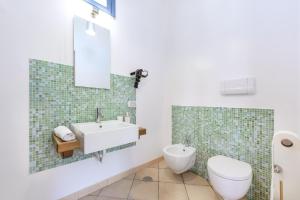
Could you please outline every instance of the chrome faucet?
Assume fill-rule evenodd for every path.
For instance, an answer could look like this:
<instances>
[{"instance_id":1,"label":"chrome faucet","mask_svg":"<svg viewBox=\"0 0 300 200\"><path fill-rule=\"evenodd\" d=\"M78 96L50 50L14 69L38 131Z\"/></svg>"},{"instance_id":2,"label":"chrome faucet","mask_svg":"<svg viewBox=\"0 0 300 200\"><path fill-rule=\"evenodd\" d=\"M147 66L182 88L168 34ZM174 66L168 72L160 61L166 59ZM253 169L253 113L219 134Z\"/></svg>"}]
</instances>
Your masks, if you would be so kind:
<instances>
[{"instance_id":1,"label":"chrome faucet","mask_svg":"<svg viewBox=\"0 0 300 200\"><path fill-rule=\"evenodd\" d=\"M101 111L101 108L97 108L96 113L96 123L101 123L101 118L103 118L104 117Z\"/></svg>"},{"instance_id":2,"label":"chrome faucet","mask_svg":"<svg viewBox=\"0 0 300 200\"><path fill-rule=\"evenodd\" d=\"M190 135L186 135L185 138L184 143L186 147L192 146L191 145L191 136Z\"/></svg>"}]
</instances>

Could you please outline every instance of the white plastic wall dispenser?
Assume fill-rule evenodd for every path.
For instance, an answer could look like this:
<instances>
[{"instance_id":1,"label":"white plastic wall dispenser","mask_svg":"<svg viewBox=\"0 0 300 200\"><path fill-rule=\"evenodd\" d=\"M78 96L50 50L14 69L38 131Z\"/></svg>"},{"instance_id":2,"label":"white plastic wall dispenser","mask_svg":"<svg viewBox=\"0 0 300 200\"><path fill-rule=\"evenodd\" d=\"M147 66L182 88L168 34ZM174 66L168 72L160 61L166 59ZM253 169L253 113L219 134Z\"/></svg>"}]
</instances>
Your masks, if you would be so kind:
<instances>
[{"instance_id":1,"label":"white plastic wall dispenser","mask_svg":"<svg viewBox=\"0 0 300 200\"><path fill-rule=\"evenodd\" d=\"M248 95L255 94L256 92L256 79L254 78L243 78L245 79L240 79L228 80L222 81L221 86L221 94L224 95Z\"/></svg>"}]
</instances>

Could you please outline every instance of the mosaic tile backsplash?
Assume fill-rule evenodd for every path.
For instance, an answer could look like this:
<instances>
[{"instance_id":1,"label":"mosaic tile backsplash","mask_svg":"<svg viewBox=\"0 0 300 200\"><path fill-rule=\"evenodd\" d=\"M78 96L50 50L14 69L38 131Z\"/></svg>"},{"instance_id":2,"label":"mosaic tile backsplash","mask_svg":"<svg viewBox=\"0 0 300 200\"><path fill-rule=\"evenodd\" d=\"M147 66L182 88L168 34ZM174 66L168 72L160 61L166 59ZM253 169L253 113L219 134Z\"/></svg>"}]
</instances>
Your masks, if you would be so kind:
<instances>
[{"instance_id":1,"label":"mosaic tile backsplash","mask_svg":"<svg viewBox=\"0 0 300 200\"><path fill-rule=\"evenodd\" d=\"M191 145L197 149L197 156L195 165L192 170L201 175L208 178L207 168L206 163L209 158L216 155L223 155L237 159L251 164L253 171L253 176L252 185L247 195L249 200L270 200L271 170L271 144L274 131L274 111L265 109L251 109L229 108L205 107L196 107L172 106L172 143L184 143L188 140L191 141Z\"/></svg>"},{"instance_id":2,"label":"mosaic tile backsplash","mask_svg":"<svg viewBox=\"0 0 300 200\"><path fill-rule=\"evenodd\" d=\"M62 159L55 151L52 140L52 132L54 128L60 125L64 125L69 127L71 123L77 123L95 121L96 116L96 108L101 106L104 117L104 120L112 120L129 111L131 119L131 123L135 123L135 119L136 113L135 108L128 108L127 104L128 100L136 100L136 94L133 86L134 82L133 78L111 74L111 90L79 87L75 87L74 80L74 68L70 66L32 59L29 64L30 76L30 155L30 173L34 173L73 162L91 157L93 155L84 155L80 150L76 150L72 158ZM135 142L106 150L109 152L115 151L135 145Z\"/></svg>"}]
</instances>

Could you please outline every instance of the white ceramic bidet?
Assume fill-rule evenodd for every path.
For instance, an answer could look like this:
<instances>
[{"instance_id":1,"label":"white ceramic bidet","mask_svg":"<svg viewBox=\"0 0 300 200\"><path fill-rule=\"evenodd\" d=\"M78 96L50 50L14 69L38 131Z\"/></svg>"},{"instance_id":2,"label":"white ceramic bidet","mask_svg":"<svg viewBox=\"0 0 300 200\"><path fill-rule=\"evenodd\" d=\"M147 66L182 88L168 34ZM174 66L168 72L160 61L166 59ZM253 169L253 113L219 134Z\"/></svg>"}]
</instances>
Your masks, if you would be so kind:
<instances>
[{"instance_id":1,"label":"white ceramic bidet","mask_svg":"<svg viewBox=\"0 0 300 200\"><path fill-rule=\"evenodd\" d=\"M186 147L182 144L176 144L165 147L163 150L163 153L165 161L168 166L174 173L179 174L180 174L188 170L193 167L196 157L196 152L195 148L191 147Z\"/></svg>"}]
</instances>

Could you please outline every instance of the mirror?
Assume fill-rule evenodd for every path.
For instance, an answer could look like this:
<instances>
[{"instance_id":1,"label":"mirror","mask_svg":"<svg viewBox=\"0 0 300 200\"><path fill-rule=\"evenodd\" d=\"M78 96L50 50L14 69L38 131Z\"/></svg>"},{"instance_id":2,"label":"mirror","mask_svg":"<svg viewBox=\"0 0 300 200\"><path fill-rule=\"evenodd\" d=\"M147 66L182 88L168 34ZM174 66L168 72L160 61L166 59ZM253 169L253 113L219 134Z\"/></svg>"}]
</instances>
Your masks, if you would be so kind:
<instances>
[{"instance_id":1,"label":"mirror","mask_svg":"<svg viewBox=\"0 0 300 200\"><path fill-rule=\"evenodd\" d=\"M79 17L75 16L74 19L74 55L75 77L75 86L87 87L94 88L101 88L110 89L110 32L106 29L89 22Z\"/></svg>"}]
</instances>

